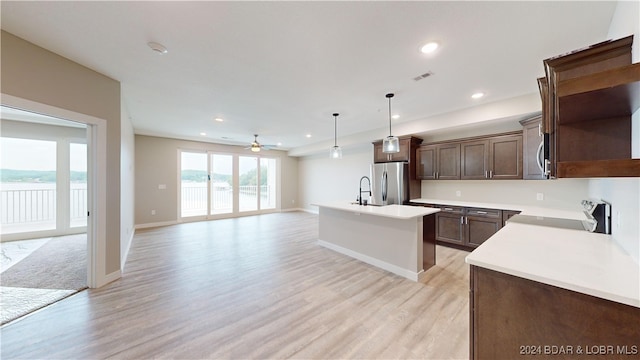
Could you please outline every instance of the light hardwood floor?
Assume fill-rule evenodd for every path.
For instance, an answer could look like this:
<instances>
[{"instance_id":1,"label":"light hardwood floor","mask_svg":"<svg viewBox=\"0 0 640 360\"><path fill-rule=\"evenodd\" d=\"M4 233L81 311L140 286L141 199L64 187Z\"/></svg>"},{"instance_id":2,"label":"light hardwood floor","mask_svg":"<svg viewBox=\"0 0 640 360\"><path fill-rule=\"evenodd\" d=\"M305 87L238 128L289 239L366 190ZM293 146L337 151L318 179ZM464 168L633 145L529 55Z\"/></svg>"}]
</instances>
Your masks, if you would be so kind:
<instances>
[{"instance_id":1,"label":"light hardwood floor","mask_svg":"<svg viewBox=\"0 0 640 360\"><path fill-rule=\"evenodd\" d=\"M416 283L317 245L318 216L301 212L290 212L232 219L192 223L137 231L121 279L101 288L84 291L1 329L0 359L25 358L31 359L164 358L268 359L273 358L323 359L410 359L468 359L468 300L469 272L464 260L467 252L437 246L437 266L428 271L423 283Z\"/></svg>"}]
</instances>

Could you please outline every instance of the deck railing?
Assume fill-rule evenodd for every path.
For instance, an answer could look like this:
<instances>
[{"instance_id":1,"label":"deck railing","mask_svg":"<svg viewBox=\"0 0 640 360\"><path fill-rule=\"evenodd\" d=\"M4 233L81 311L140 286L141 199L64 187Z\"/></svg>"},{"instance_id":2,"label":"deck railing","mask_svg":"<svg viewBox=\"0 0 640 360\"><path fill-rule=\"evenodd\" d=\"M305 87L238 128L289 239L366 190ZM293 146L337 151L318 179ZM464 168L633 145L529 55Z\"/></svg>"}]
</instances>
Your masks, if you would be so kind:
<instances>
[{"instance_id":1,"label":"deck railing","mask_svg":"<svg viewBox=\"0 0 640 360\"><path fill-rule=\"evenodd\" d=\"M181 185L182 216L192 214L202 214L206 213L207 205L207 190L206 183L186 183ZM233 206L233 188L230 186L214 186L211 191L213 211L226 210L231 211ZM255 202L258 195L258 185L246 185L240 186L238 191L241 203L246 203ZM274 186L262 185L260 188L260 199L262 208L271 208L275 207L274 197Z\"/></svg>"},{"instance_id":2,"label":"deck railing","mask_svg":"<svg viewBox=\"0 0 640 360\"><path fill-rule=\"evenodd\" d=\"M55 222L56 216L57 190L54 187L50 188L26 189L0 189L0 224L5 225L10 225L49 222ZM75 222L80 221L87 218L87 188L72 188L70 195L70 221Z\"/></svg>"}]
</instances>

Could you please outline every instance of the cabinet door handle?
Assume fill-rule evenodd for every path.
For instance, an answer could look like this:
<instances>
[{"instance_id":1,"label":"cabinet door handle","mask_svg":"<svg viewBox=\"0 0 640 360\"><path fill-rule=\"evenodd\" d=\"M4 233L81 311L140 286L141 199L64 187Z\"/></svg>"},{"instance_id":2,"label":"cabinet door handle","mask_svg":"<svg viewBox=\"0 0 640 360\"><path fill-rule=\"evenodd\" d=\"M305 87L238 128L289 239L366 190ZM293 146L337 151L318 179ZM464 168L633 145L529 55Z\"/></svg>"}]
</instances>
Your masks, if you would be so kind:
<instances>
[{"instance_id":1,"label":"cabinet door handle","mask_svg":"<svg viewBox=\"0 0 640 360\"><path fill-rule=\"evenodd\" d=\"M488 171L485 171L485 178L489 179L487 178L489 178L488 175Z\"/></svg>"},{"instance_id":2,"label":"cabinet door handle","mask_svg":"<svg viewBox=\"0 0 640 360\"><path fill-rule=\"evenodd\" d=\"M476 211L477 214L486 215L487 213L488 212L482 211Z\"/></svg>"},{"instance_id":3,"label":"cabinet door handle","mask_svg":"<svg viewBox=\"0 0 640 360\"><path fill-rule=\"evenodd\" d=\"M465 216L464 218L465 220L465 224L468 224L468 217Z\"/></svg>"},{"instance_id":4,"label":"cabinet door handle","mask_svg":"<svg viewBox=\"0 0 640 360\"><path fill-rule=\"evenodd\" d=\"M489 172L489 177L490 179L493 178L493 174L491 169Z\"/></svg>"},{"instance_id":5,"label":"cabinet door handle","mask_svg":"<svg viewBox=\"0 0 640 360\"><path fill-rule=\"evenodd\" d=\"M539 133L539 137L542 137L543 135L542 128L542 124L541 122L538 126Z\"/></svg>"},{"instance_id":6,"label":"cabinet door handle","mask_svg":"<svg viewBox=\"0 0 640 360\"><path fill-rule=\"evenodd\" d=\"M439 172L436 172L436 178L439 178Z\"/></svg>"},{"instance_id":7,"label":"cabinet door handle","mask_svg":"<svg viewBox=\"0 0 640 360\"><path fill-rule=\"evenodd\" d=\"M464 217L461 217L460 220L460 225L463 225L464 223Z\"/></svg>"},{"instance_id":8,"label":"cabinet door handle","mask_svg":"<svg viewBox=\"0 0 640 360\"><path fill-rule=\"evenodd\" d=\"M444 208L444 211L453 211L453 209L451 208Z\"/></svg>"}]
</instances>

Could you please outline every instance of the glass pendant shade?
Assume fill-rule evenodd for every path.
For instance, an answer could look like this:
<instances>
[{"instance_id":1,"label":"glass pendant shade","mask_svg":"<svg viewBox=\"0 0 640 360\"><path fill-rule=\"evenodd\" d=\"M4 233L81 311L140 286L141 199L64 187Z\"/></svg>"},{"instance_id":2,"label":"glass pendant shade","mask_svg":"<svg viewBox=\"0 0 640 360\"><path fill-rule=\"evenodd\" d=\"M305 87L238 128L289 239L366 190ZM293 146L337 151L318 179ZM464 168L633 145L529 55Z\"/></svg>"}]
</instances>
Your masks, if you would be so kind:
<instances>
[{"instance_id":1,"label":"glass pendant shade","mask_svg":"<svg viewBox=\"0 0 640 360\"><path fill-rule=\"evenodd\" d=\"M385 95L389 100L389 136L384 139L382 149L383 153L398 153L400 150L399 141L398 137L393 136L391 132L391 119L392 121L391 112L391 99L394 95L393 92Z\"/></svg>"},{"instance_id":2,"label":"glass pendant shade","mask_svg":"<svg viewBox=\"0 0 640 360\"><path fill-rule=\"evenodd\" d=\"M341 159L342 157L342 151L340 147L341 146L333 146L330 150L330 158L335 159Z\"/></svg>"},{"instance_id":3,"label":"glass pendant shade","mask_svg":"<svg viewBox=\"0 0 640 360\"><path fill-rule=\"evenodd\" d=\"M341 159L342 157L342 152L341 148L337 145L337 119L338 113L333 113L334 119L334 145L330 150L330 158L333 159Z\"/></svg>"},{"instance_id":4,"label":"glass pendant shade","mask_svg":"<svg viewBox=\"0 0 640 360\"><path fill-rule=\"evenodd\" d=\"M383 152L386 153L398 153L400 150L398 137L392 136L387 136L383 141Z\"/></svg>"}]
</instances>

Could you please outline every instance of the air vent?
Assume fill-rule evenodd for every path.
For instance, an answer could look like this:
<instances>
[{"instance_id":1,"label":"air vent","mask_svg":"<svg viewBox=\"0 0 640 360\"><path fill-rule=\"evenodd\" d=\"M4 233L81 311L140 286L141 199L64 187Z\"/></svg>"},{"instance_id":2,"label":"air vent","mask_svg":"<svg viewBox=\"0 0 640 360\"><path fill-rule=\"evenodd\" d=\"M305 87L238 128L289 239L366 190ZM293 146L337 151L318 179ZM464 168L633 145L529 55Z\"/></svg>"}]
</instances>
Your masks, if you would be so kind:
<instances>
[{"instance_id":1,"label":"air vent","mask_svg":"<svg viewBox=\"0 0 640 360\"><path fill-rule=\"evenodd\" d=\"M430 71L413 78L414 81L419 81L433 75L433 72Z\"/></svg>"}]
</instances>

